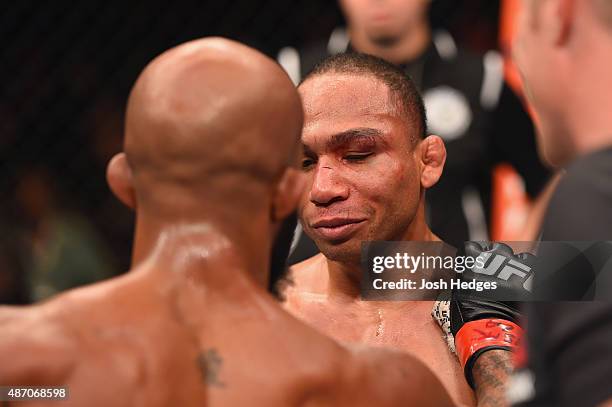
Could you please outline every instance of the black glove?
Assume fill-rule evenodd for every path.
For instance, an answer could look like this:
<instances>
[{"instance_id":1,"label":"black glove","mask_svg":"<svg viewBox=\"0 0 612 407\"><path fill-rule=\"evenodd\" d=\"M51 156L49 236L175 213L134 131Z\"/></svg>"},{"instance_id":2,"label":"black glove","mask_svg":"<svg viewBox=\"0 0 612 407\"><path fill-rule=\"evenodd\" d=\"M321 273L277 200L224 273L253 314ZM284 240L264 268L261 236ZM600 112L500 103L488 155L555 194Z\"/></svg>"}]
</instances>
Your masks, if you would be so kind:
<instances>
[{"instance_id":1,"label":"black glove","mask_svg":"<svg viewBox=\"0 0 612 407\"><path fill-rule=\"evenodd\" d=\"M478 260L474 267L457 274L456 278L465 283L472 281L494 283L497 289L485 291L453 289L450 305L450 329L455 339L455 346L467 380L470 386L474 387L472 369L477 358L488 350L498 349L513 350L518 346L522 333L519 323L521 318L519 302L505 300L527 299L530 293L528 289L532 278L531 271L535 263L536 257L528 253L514 254L513 249L502 243L483 244L476 242L466 242L464 254Z\"/></svg>"}]
</instances>

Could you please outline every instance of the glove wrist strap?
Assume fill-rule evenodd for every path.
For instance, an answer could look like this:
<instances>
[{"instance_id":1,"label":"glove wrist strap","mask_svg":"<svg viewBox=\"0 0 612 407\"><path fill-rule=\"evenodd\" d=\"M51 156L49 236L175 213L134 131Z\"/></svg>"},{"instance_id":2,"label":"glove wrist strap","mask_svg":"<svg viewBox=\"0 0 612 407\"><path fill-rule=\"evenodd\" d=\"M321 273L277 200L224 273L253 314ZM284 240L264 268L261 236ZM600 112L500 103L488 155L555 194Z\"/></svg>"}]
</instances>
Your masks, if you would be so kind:
<instances>
[{"instance_id":1,"label":"glove wrist strap","mask_svg":"<svg viewBox=\"0 0 612 407\"><path fill-rule=\"evenodd\" d=\"M511 351L517 350L519 344L523 333L522 329L514 323L503 319L482 319L465 323L455 336L455 344L458 357L469 384L474 387L472 376L472 367L478 356L487 350L496 349L503 349Z\"/></svg>"}]
</instances>

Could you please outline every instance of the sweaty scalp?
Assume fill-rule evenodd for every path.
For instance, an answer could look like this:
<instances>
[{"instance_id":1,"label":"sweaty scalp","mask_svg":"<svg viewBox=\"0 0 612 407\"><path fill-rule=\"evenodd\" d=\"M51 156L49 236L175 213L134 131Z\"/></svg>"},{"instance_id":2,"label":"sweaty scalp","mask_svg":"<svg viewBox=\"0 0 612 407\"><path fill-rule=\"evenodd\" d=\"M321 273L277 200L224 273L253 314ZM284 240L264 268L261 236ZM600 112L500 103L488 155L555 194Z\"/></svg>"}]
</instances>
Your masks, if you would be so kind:
<instances>
[{"instance_id":1,"label":"sweaty scalp","mask_svg":"<svg viewBox=\"0 0 612 407\"><path fill-rule=\"evenodd\" d=\"M142 72L132 90L128 101L125 132L125 152L134 177L135 189L142 195L162 184L187 187L189 191L205 185L207 189L235 187L226 181L237 177L252 183L270 184L279 177L296 153L302 122L302 109L298 94L284 71L272 60L244 45L223 38L206 38L185 43L158 56ZM215 183L221 176L225 181Z\"/></svg>"}]
</instances>

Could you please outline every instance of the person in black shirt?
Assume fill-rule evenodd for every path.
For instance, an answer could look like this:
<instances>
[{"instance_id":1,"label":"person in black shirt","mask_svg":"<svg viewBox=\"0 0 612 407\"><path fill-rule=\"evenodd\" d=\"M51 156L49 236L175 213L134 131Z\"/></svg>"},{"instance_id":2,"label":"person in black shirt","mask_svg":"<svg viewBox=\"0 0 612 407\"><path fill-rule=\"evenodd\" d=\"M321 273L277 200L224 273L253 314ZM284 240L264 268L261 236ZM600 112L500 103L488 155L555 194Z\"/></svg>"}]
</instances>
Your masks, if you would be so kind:
<instances>
[{"instance_id":1,"label":"person in black shirt","mask_svg":"<svg viewBox=\"0 0 612 407\"><path fill-rule=\"evenodd\" d=\"M427 217L432 230L445 241L459 248L465 240L486 240L488 236L488 220L491 204L491 171L494 165L504 161L512 164L524 179L527 193L534 199L540 193L549 178L550 173L541 163L537 155L532 122L517 97L503 80L503 65L501 56L492 51L484 55L475 55L458 48L448 32L431 32L427 14L430 1L422 0L377 2L356 0L342 0L340 3L348 23L348 29L338 28L333 32L327 44L315 44L299 52L292 48L284 48L279 55L279 61L297 84L324 56L352 50L375 55L400 66L409 74L423 95L427 113L429 132L443 137L448 153L444 174L438 184L427 192ZM289 262L296 263L317 253L316 247L303 234Z\"/></svg>"},{"instance_id":2,"label":"person in black shirt","mask_svg":"<svg viewBox=\"0 0 612 407\"><path fill-rule=\"evenodd\" d=\"M594 271L601 271L594 282L597 291L609 294L612 288L611 276L603 274L602 268L612 257L612 193L612 77L609 73L612 62L612 2L605 0L574 1L570 0L526 1L518 28L515 58L526 83L530 100L539 117L539 143L541 155L554 165L567 169L554 193L545 216L542 234L543 241L595 241L590 248L594 255L587 257ZM593 406L612 402L612 305L609 295L605 301L561 302L532 303L528 311L528 339L526 368L517 374L509 393L512 401L523 406ZM558 285L557 294L573 284L569 280L563 285ZM576 272L587 272L584 267Z\"/></svg>"}]
</instances>

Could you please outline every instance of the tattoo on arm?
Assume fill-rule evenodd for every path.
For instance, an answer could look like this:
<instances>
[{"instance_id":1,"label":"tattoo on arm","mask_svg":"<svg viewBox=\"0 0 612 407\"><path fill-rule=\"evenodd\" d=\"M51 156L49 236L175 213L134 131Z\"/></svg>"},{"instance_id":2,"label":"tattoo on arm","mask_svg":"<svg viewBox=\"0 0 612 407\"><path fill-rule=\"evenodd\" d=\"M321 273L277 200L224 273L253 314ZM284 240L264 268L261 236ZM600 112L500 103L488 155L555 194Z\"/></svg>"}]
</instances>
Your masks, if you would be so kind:
<instances>
[{"instance_id":1,"label":"tattoo on arm","mask_svg":"<svg viewBox=\"0 0 612 407\"><path fill-rule=\"evenodd\" d=\"M476 389L476 395L479 407L500 406L507 406L506 390L509 377L512 372L512 353L505 350L492 350L484 353L476 360L472 372Z\"/></svg>"},{"instance_id":2,"label":"tattoo on arm","mask_svg":"<svg viewBox=\"0 0 612 407\"><path fill-rule=\"evenodd\" d=\"M198 356L196 360L197 365L203 380L207 385L222 388L227 385L220 379L220 372L223 362L223 361L216 349L212 348L201 352Z\"/></svg>"}]
</instances>

